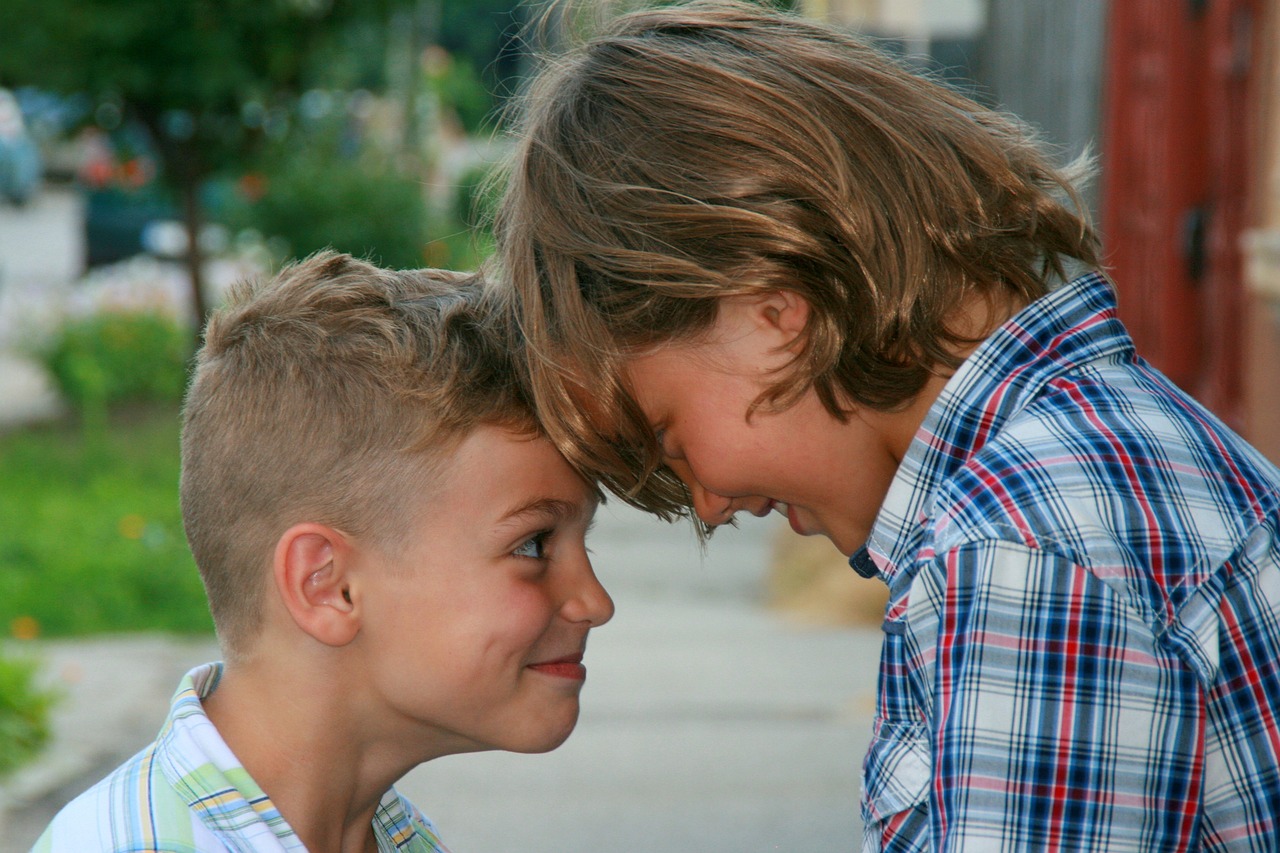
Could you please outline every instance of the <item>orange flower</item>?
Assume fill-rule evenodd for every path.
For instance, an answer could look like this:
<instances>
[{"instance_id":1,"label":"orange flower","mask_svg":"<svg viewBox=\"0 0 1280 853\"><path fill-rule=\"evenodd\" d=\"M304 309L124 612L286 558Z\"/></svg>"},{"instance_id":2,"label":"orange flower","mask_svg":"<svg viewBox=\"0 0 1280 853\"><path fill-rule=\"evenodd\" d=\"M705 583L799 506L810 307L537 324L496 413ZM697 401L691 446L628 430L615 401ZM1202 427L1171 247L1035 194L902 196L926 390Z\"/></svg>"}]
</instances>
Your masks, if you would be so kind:
<instances>
[{"instance_id":1,"label":"orange flower","mask_svg":"<svg viewBox=\"0 0 1280 853\"><path fill-rule=\"evenodd\" d=\"M20 616L13 619L10 624L10 632L12 637L19 640L32 640L38 637L40 633L40 626L38 621L34 617L28 616Z\"/></svg>"},{"instance_id":2,"label":"orange flower","mask_svg":"<svg viewBox=\"0 0 1280 853\"><path fill-rule=\"evenodd\" d=\"M120 519L118 528L121 536L128 539L137 540L142 538L146 525L146 521L142 516L135 514L129 514L124 516Z\"/></svg>"}]
</instances>

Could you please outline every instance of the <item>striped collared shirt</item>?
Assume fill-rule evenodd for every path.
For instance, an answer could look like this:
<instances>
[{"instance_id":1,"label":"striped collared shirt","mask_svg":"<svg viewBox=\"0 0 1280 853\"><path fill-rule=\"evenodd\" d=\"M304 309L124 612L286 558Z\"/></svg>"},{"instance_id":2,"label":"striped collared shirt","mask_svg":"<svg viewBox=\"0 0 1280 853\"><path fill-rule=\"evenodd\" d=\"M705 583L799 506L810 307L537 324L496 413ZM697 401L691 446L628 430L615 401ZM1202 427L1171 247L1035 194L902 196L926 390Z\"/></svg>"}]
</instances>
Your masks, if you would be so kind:
<instances>
[{"instance_id":1,"label":"striped collared shirt","mask_svg":"<svg viewBox=\"0 0 1280 853\"><path fill-rule=\"evenodd\" d=\"M223 668L217 663L196 668L184 677L172 701L170 713L156 741L65 807L56 817L33 848L33 853L84 853L88 851L189 853L285 851L305 851L303 844L269 798L241 766L204 712L200 700L215 689ZM372 821L379 852L447 853L432 824L392 788L383 796Z\"/></svg>"},{"instance_id":2,"label":"striped collared shirt","mask_svg":"<svg viewBox=\"0 0 1280 853\"><path fill-rule=\"evenodd\" d=\"M912 443L855 569L877 573L890 587L873 741L864 764L862 804L866 850L1274 851L1280 844L1280 471L1138 357L1116 314L1114 294L1105 278L1089 274L1028 306L983 343L948 382Z\"/></svg>"}]
</instances>

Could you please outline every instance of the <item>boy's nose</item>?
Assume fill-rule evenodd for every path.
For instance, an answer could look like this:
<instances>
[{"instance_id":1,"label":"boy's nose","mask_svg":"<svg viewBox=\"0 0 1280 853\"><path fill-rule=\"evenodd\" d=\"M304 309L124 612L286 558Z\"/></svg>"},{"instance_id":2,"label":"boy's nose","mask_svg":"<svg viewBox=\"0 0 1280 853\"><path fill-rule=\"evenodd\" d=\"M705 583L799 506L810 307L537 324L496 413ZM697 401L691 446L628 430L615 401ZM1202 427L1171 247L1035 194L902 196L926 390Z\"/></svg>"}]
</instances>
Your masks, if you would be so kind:
<instances>
[{"instance_id":1,"label":"boy's nose","mask_svg":"<svg viewBox=\"0 0 1280 853\"><path fill-rule=\"evenodd\" d=\"M695 514L701 521L709 526L717 526L726 522L732 514L732 500L707 489L694 475L687 461L681 458L669 458L665 462L674 474L684 483L690 494Z\"/></svg>"},{"instance_id":2,"label":"boy's nose","mask_svg":"<svg viewBox=\"0 0 1280 853\"><path fill-rule=\"evenodd\" d=\"M732 514L732 499L720 495L707 489L700 484L690 478L686 480L686 484L689 489L695 513L701 521L709 526L716 526L726 523Z\"/></svg>"},{"instance_id":3,"label":"boy's nose","mask_svg":"<svg viewBox=\"0 0 1280 853\"><path fill-rule=\"evenodd\" d=\"M564 617L573 622L587 622L592 627L598 627L608 622L614 614L615 607L611 597L595 575L589 560L584 558L581 574L573 593L566 602L562 610Z\"/></svg>"}]
</instances>

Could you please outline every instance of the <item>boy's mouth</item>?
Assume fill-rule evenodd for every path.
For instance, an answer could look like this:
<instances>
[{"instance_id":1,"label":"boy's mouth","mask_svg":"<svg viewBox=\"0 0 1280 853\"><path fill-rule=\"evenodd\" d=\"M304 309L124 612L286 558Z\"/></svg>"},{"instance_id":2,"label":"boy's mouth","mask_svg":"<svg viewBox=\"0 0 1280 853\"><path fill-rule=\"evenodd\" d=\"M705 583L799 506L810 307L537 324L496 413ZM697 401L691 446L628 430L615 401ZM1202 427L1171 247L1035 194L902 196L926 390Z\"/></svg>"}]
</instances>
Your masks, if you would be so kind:
<instances>
[{"instance_id":1,"label":"boy's mouth","mask_svg":"<svg viewBox=\"0 0 1280 853\"><path fill-rule=\"evenodd\" d=\"M793 531L800 535L810 535L807 531L802 528L797 517L793 507L788 504L774 501L773 508L781 514L786 517Z\"/></svg>"},{"instance_id":2,"label":"boy's mouth","mask_svg":"<svg viewBox=\"0 0 1280 853\"><path fill-rule=\"evenodd\" d=\"M772 512L778 509L779 503L773 499L768 499L766 503L758 509L752 511L752 515L759 518L767 517ZM785 505L782 505L785 509Z\"/></svg>"},{"instance_id":3,"label":"boy's mouth","mask_svg":"<svg viewBox=\"0 0 1280 853\"><path fill-rule=\"evenodd\" d=\"M585 680L586 674L586 669L582 662L583 655L579 652L552 660L529 664L528 668L550 676L579 681Z\"/></svg>"}]
</instances>

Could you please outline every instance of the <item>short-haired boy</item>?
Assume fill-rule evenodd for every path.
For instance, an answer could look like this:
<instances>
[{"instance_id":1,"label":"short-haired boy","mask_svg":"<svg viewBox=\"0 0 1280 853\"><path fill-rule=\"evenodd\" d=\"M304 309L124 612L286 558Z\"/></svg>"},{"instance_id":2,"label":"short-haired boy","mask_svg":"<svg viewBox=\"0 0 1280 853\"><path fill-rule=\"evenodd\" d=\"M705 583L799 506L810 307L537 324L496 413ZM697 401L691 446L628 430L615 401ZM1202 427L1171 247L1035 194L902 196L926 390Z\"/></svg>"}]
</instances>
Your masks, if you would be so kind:
<instances>
[{"instance_id":1,"label":"short-haired boy","mask_svg":"<svg viewBox=\"0 0 1280 853\"><path fill-rule=\"evenodd\" d=\"M722 525L737 512L783 512L798 533L828 535L860 573L889 586L875 734L864 764L862 806L867 850L1277 850L1280 832L1280 471L1135 354L1108 281L1094 271L1068 282L1068 267L1100 268L1096 240L1070 184L1022 125L910 72L851 35L755 5L710 2L636 12L545 65L526 94L509 186L498 218L500 250L541 420L570 461L644 509Z\"/></svg>"},{"instance_id":2,"label":"short-haired boy","mask_svg":"<svg viewBox=\"0 0 1280 853\"><path fill-rule=\"evenodd\" d=\"M540 434L474 282L436 271L391 272L328 252L286 269L267 285L241 285L209 323L185 406L181 494L185 528L206 589L225 661L196 668L184 678L157 741L66 807L36 844L35 851L444 851L431 823L396 793L393 783L417 764L448 754L494 749L539 753L559 746L575 726L585 671L582 661L588 631L612 617L612 602L593 574L583 541L598 495Z\"/></svg>"}]
</instances>

